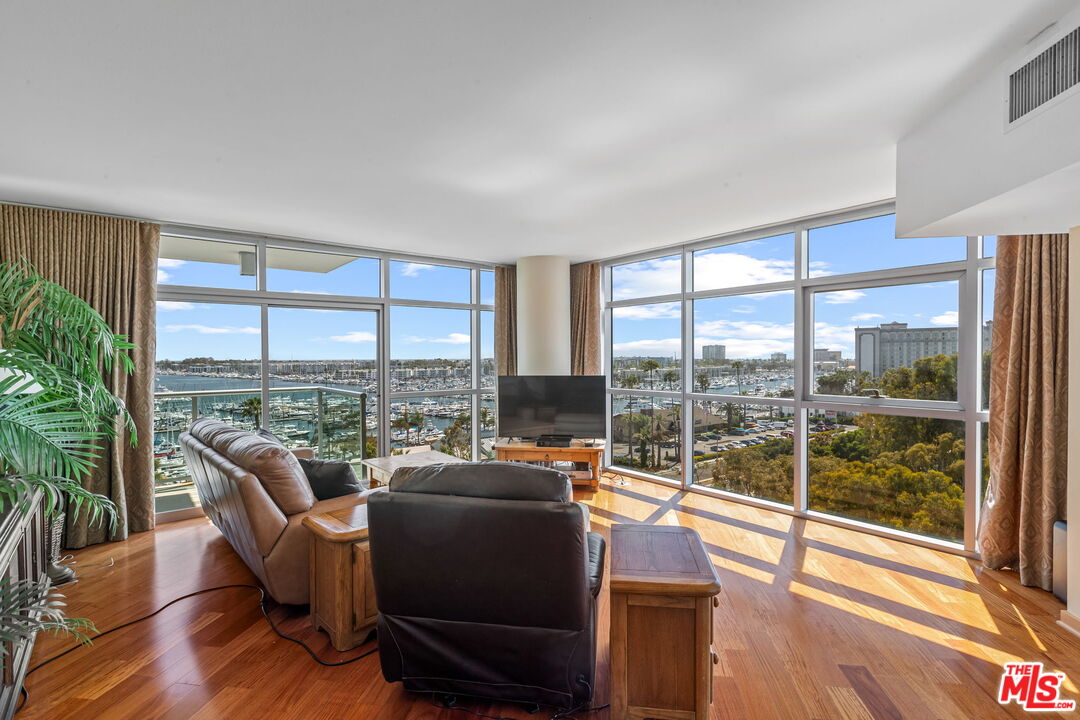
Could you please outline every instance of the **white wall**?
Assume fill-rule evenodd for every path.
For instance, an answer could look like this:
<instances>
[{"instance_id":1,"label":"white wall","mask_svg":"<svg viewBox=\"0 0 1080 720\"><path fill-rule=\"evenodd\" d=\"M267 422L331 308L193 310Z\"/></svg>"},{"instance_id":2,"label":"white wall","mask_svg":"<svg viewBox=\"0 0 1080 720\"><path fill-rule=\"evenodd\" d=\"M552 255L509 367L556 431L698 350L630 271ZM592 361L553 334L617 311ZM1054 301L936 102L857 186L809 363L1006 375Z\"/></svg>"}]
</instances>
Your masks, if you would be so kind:
<instances>
[{"instance_id":1,"label":"white wall","mask_svg":"<svg viewBox=\"0 0 1080 720\"><path fill-rule=\"evenodd\" d=\"M1080 623L1080 225L1070 230L1069 285L1069 379L1070 391L1068 405L1068 485L1067 518L1069 523L1067 541L1068 563L1067 567L1068 579L1067 591L1068 599L1068 612Z\"/></svg>"},{"instance_id":2,"label":"white wall","mask_svg":"<svg viewBox=\"0 0 1080 720\"><path fill-rule=\"evenodd\" d=\"M570 375L570 264L568 258L557 256L531 256L520 258L517 263L517 371L519 375Z\"/></svg>"},{"instance_id":3,"label":"white wall","mask_svg":"<svg viewBox=\"0 0 1080 720\"><path fill-rule=\"evenodd\" d=\"M1080 163L1080 91L1041 112L1037 112L1005 132L1006 81L1009 74L1045 47L1080 25L1080 8L1063 16L1054 27L1026 46L1029 37L1012 38L1016 49L1009 61L989 69L947 104L933 111L897 144L897 231L900 236L980 235L1063 232L1075 222L1075 216L1065 219L1061 197L1080 197L1080 172L1062 172ZM1039 184L1027 192L1023 189L1034 182Z\"/></svg>"}]
</instances>

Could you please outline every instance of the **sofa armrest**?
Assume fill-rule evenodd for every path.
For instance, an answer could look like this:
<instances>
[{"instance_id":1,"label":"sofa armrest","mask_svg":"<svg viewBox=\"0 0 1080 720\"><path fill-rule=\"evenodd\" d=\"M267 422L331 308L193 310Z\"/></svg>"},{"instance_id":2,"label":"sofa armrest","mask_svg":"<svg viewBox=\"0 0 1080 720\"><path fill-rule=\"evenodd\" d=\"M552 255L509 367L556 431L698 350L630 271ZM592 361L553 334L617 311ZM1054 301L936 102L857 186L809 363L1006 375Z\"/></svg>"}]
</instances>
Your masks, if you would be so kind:
<instances>
[{"instance_id":1,"label":"sofa armrest","mask_svg":"<svg viewBox=\"0 0 1080 720\"><path fill-rule=\"evenodd\" d=\"M295 457L310 460L314 459L314 450L310 447L305 447L301 448L294 448L290 450Z\"/></svg>"}]
</instances>

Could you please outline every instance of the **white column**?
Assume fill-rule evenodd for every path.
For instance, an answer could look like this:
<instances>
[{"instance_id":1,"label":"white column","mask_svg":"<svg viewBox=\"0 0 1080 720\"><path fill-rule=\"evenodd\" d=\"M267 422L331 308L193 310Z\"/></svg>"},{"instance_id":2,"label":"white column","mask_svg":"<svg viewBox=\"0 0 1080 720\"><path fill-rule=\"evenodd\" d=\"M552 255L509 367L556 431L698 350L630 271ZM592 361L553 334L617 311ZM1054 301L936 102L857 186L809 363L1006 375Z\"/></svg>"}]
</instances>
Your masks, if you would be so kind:
<instances>
[{"instance_id":1,"label":"white column","mask_svg":"<svg viewBox=\"0 0 1080 720\"><path fill-rule=\"evenodd\" d=\"M1070 390L1068 402L1068 466L1067 513L1068 527L1067 540L1068 608L1062 612L1061 624L1080 635L1080 226L1070 229L1069 276L1069 381Z\"/></svg>"},{"instance_id":2,"label":"white column","mask_svg":"<svg viewBox=\"0 0 1080 720\"><path fill-rule=\"evenodd\" d=\"M520 258L517 263L517 371L519 375L570 375L570 263L566 257L541 255Z\"/></svg>"}]
</instances>

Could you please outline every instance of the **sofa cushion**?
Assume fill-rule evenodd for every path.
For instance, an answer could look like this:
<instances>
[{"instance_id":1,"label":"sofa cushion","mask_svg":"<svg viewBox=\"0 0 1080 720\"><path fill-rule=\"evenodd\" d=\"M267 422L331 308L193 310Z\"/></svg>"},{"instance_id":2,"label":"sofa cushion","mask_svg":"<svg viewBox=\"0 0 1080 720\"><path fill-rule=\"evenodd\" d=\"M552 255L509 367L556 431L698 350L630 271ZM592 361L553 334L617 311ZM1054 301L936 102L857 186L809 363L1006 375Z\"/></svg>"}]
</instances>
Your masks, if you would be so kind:
<instances>
[{"instance_id":1,"label":"sofa cushion","mask_svg":"<svg viewBox=\"0 0 1080 720\"><path fill-rule=\"evenodd\" d=\"M390 481L390 491L508 500L531 500L555 502L569 502L573 496L569 477L564 473L549 469L514 462L479 462L475 463L456 463L400 468L396 470Z\"/></svg>"},{"instance_id":2,"label":"sofa cushion","mask_svg":"<svg viewBox=\"0 0 1080 720\"><path fill-rule=\"evenodd\" d=\"M256 476L283 513L290 515L308 510L315 501L315 497L297 458L290 452L278 444L246 432L242 432L235 436L223 436L214 440L221 445L215 448L239 466Z\"/></svg>"},{"instance_id":3,"label":"sofa cushion","mask_svg":"<svg viewBox=\"0 0 1080 720\"><path fill-rule=\"evenodd\" d=\"M204 444L211 447L219 453L223 453L223 447L234 438L249 434L245 431L238 429L219 420L212 418L200 418L193 422L188 431L191 435Z\"/></svg>"},{"instance_id":4,"label":"sofa cushion","mask_svg":"<svg viewBox=\"0 0 1080 720\"><path fill-rule=\"evenodd\" d=\"M308 459L301 457L299 461L315 496L320 501L360 492L364 490L359 481L351 464L341 460L330 460Z\"/></svg>"}]
</instances>

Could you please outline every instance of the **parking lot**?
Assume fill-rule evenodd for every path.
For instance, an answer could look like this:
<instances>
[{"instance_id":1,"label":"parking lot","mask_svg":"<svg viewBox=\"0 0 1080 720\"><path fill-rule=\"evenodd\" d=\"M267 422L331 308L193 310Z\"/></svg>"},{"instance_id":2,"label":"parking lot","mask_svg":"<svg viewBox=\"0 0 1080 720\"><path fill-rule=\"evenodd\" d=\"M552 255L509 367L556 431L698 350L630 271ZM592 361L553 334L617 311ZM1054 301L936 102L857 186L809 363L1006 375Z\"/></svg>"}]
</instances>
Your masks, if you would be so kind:
<instances>
[{"instance_id":1,"label":"parking lot","mask_svg":"<svg viewBox=\"0 0 1080 720\"><path fill-rule=\"evenodd\" d=\"M699 457L738 448L765 444L772 440L793 437L793 420L763 421L754 426L749 426L728 431L725 429L708 432L695 433L694 456ZM838 430L846 432L856 428L851 425L841 425L825 423L813 423L809 430L811 434L825 431Z\"/></svg>"}]
</instances>

